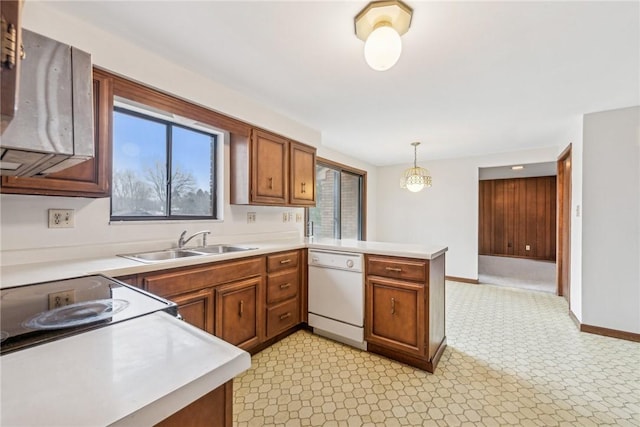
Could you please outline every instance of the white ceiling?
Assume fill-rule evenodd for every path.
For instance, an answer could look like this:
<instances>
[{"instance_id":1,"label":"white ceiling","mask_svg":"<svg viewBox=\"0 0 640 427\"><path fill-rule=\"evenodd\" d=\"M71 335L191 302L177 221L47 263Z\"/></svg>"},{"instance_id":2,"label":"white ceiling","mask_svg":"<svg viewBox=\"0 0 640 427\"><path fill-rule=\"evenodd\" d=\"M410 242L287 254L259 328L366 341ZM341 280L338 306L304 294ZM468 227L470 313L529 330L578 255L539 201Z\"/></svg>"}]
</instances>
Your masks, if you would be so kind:
<instances>
[{"instance_id":1,"label":"white ceiling","mask_svg":"<svg viewBox=\"0 0 640 427\"><path fill-rule=\"evenodd\" d=\"M412 141L423 141L418 152L419 161L551 146L563 146L569 143L569 130L582 114L640 104L640 2L431 2L406 0L414 10L411 28L403 37L403 54L394 68L385 72L372 71L363 60L363 42L354 36L353 17L366 5L367 1L317 1L83 1L55 2L57 8L125 38L249 96L271 108L322 133L323 145L379 166L413 161Z\"/></svg>"}]
</instances>

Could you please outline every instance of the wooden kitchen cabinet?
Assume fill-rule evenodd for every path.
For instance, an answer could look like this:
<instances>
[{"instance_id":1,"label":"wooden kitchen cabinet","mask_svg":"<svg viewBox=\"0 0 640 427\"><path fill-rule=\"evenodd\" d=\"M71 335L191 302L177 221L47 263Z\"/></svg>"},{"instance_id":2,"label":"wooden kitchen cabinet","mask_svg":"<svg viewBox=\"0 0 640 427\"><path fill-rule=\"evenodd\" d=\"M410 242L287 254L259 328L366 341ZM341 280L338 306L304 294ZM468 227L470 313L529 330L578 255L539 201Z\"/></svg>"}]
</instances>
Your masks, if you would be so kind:
<instances>
[{"instance_id":1,"label":"wooden kitchen cabinet","mask_svg":"<svg viewBox=\"0 0 640 427\"><path fill-rule=\"evenodd\" d=\"M444 254L431 260L365 255L366 273L365 298L365 338L368 350L428 371L433 373L446 344L444 306Z\"/></svg>"},{"instance_id":2,"label":"wooden kitchen cabinet","mask_svg":"<svg viewBox=\"0 0 640 427\"><path fill-rule=\"evenodd\" d=\"M186 322L201 329L213 334L214 332L213 305L214 301L213 293L211 289L204 289L199 291L183 294L171 297L171 300L178 305L178 312Z\"/></svg>"},{"instance_id":3,"label":"wooden kitchen cabinet","mask_svg":"<svg viewBox=\"0 0 640 427\"><path fill-rule=\"evenodd\" d=\"M296 250L267 255L267 274L266 311L266 331L265 340L270 339L294 327L300 323L301 310L300 306L301 262L302 256L300 250Z\"/></svg>"},{"instance_id":4,"label":"wooden kitchen cabinet","mask_svg":"<svg viewBox=\"0 0 640 427\"><path fill-rule=\"evenodd\" d=\"M261 277L253 278L217 287L215 291L216 295L216 318L215 335L230 343L247 351L260 344L261 332L261 316L260 292L262 281Z\"/></svg>"},{"instance_id":5,"label":"wooden kitchen cabinet","mask_svg":"<svg viewBox=\"0 0 640 427\"><path fill-rule=\"evenodd\" d=\"M315 169L316 159L316 149L293 141L290 144L290 163L291 167L290 180L290 189L289 193L290 197L289 203L293 205L306 206L315 206L315 181L316 173Z\"/></svg>"},{"instance_id":6,"label":"wooden kitchen cabinet","mask_svg":"<svg viewBox=\"0 0 640 427\"><path fill-rule=\"evenodd\" d=\"M18 101L19 81L21 61L21 17L23 4L23 0L3 0L0 3L0 12L2 23L1 35L2 43L1 73L0 106L0 134L4 131L14 117ZM14 45L6 48L13 53L8 59L5 55L5 43L9 43L12 39L16 41Z\"/></svg>"},{"instance_id":7,"label":"wooden kitchen cabinet","mask_svg":"<svg viewBox=\"0 0 640 427\"><path fill-rule=\"evenodd\" d=\"M231 380L200 398L164 420L157 424L156 427L183 427L187 426L232 427L232 419L233 385Z\"/></svg>"},{"instance_id":8,"label":"wooden kitchen cabinet","mask_svg":"<svg viewBox=\"0 0 640 427\"><path fill-rule=\"evenodd\" d=\"M113 80L111 75L100 70L94 68L93 73L94 129L94 158L85 161L77 165L58 172L39 177L24 177L2 176L0 184L0 193L39 195L90 197L95 198L106 197L110 196L111 166L111 126L113 106ZM4 70L2 76L4 86Z\"/></svg>"},{"instance_id":9,"label":"wooden kitchen cabinet","mask_svg":"<svg viewBox=\"0 0 640 427\"><path fill-rule=\"evenodd\" d=\"M278 135L254 128L248 137L241 133L231 133L231 192L230 199L232 204L287 206L315 206L315 148L290 140Z\"/></svg>"},{"instance_id":10,"label":"wooden kitchen cabinet","mask_svg":"<svg viewBox=\"0 0 640 427\"><path fill-rule=\"evenodd\" d=\"M248 288L252 286L257 296L253 301L249 297L249 291L243 295L243 310L248 313L252 310L259 315L252 315L258 335L260 337L263 322L258 302L262 291L262 280L265 270L265 257L252 257L249 258L169 270L145 275L140 282L147 291L176 302L179 312L187 322L236 345L248 349L258 343L248 337L242 340L244 332L235 332L237 327L238 331L250 329L249 314L244 315L237 325L232 321L231 310L222 308L231 307L233 299L231 289L240 284Z\"/></svg>"}]
</instances>

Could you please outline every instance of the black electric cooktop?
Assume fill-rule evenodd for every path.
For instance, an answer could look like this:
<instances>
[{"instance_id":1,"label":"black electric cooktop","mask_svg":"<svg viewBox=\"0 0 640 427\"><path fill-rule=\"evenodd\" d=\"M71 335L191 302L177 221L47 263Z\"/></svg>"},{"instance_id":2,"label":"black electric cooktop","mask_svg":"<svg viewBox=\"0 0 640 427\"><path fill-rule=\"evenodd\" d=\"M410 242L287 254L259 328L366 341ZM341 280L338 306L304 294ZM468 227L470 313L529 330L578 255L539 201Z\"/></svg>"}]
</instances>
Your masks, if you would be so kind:
<instances>
[{"instance_id":1,"label":"black electric cooktop","mask_svg":"<svg viewBox=\"0 0 640 427\"><path fill-rule=\"evenodd\" d=\"M174 303L113 279L100 275L93 275L68 279L0 289L0 355L102 327L107 326L158 311L165 311L177 317L177 307Z\"/></svg>"}]
</instances>

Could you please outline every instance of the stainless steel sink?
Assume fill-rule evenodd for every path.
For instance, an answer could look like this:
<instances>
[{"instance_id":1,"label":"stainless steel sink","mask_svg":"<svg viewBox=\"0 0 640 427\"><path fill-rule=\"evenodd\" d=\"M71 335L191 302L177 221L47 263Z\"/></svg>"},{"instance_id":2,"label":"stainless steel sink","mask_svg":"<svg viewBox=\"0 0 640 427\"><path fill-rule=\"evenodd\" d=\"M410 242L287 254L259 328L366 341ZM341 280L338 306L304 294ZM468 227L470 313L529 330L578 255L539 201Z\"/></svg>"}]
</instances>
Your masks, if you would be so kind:
<instances>
[{"instance_id":1,"label":"stainless steel sink","mask_svg":"<svg viewBox=\"0 0 640 427\"><path fill-rule=\"evenodd\" d=\"M226 245L222 244L203 247L184 249L169 249L163 250L129 254L123 254L119 256L141 262L150 263L185 258L221 254L251 250L256 249L254 248Z\"/></svg>"},{"instance_id":2,"label":"stainless steel sink","mask_svg":"<svg viewBox=\"0 0 640 427\"><path fill-rule=\"evenodd\" d=\"M203 253L197 252L191 250L175 249L166 249L168 250L154 251L141 253L118 255L120 256L134 260L144 262L156 262L160 261L171 260L204 255Z\"/></svg>"},{"instance_id":3,"label":"stainless steel sink","mask_svg":"<svg viewBox=\"0 0 640 427\"><path fill-rule=\"evenodd\" d=\"M222 244L217 245L212 245L210 246L193 248L192 251L207 254L221 254L234 252L238 252L257 249L255 248L241 247Z\"/></svg>"}]
</instances>

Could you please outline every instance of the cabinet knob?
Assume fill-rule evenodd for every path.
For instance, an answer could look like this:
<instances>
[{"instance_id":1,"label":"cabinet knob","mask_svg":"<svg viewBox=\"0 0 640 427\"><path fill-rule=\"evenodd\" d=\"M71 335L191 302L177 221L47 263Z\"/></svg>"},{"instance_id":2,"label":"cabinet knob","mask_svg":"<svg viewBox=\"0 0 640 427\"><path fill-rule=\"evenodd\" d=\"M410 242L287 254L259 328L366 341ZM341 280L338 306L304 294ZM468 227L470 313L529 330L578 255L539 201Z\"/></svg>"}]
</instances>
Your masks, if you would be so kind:
<instances>
[{"instance_id":1,"label":"cabinet knob","mask_svg":"<svg viewBox=\"0 0 640 427\"><path fill-rule=\"evenodd\" d=\"M402 272L402 269L401 268L393 267L387 267L385 268L387 271L398 272Z\"/></svg>"},{"instance_id":2,"label":"cabinet knob","mask_svg":"<svg viewBox=\"0 0 640 427\"><path fill-rule=\"evenodd\" d=\"M391 314L394 315L395 313L395 298L391 298Z\"/></svg>"},{"instance_id":3,"label":"cabinet knob","mask_svg":"<svg viewBox=\"0 0 640 427\"><path fill-rule=\"evenodd\" d=\"M286 260L281 260L280 263L281 265L290 263L291 261L291 259L284 259Z\"/></svg>"},{"instance_id":4,"label":"cabinet knob","mask_svg":"<svg viewBox=\"0 0 640 427\"><path fill-rule=\"evenodd\" d=\"M239 304L239 316L242 317L244 309L244 303L242 299Z\"/></svg>"},{"instance_id":5,"label":"cabinet knob","mask_svg":"<svg viewBox=\"0 0 640 427\"><path fill-rule=\"evenodd\" d=\"M268 178L269 184L269 189L273 189L273 178L271 177Z\"/></svg>"},{"instance_id":6,"label":"cabinet knob","mask_svg":"<svg viewBox=\"0 0 640 427\"><path fill-rule=\"evenodd\" d=\"M280 284L280 289L285 289L290 287L292 285L289 283L283 283L285 284Z\"/></svg>"},{"instance_id":7,"label":"cabinet knob","mask_svg":"<svg viewBox=\"0 0 640 427\"><path fill-rule=\"evenodd\" d=\"M302 194L306 193L306 184L307 183L303 182L301 184L301 192Z\"/></svg>"}]
</instances>

